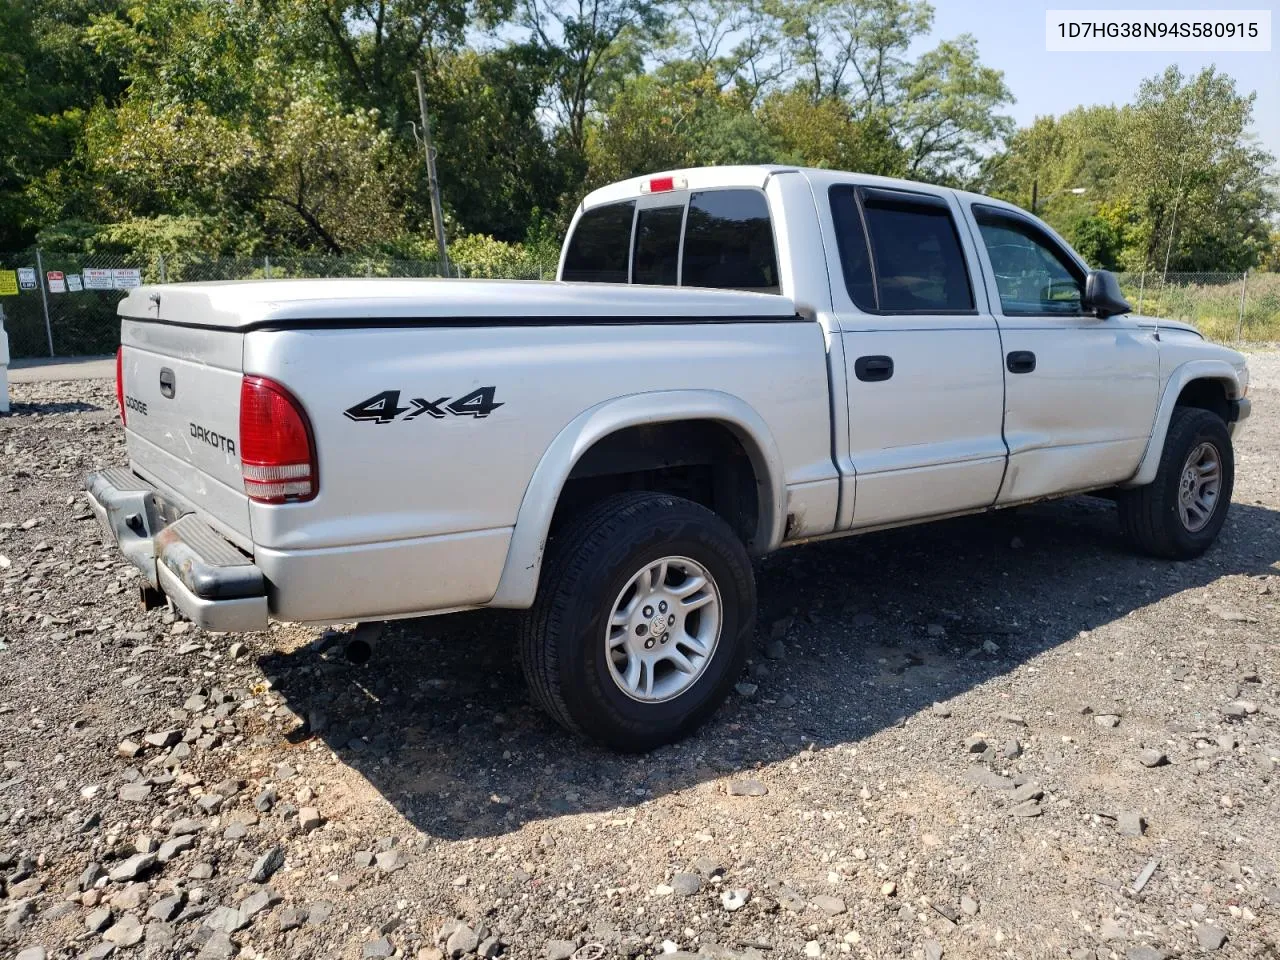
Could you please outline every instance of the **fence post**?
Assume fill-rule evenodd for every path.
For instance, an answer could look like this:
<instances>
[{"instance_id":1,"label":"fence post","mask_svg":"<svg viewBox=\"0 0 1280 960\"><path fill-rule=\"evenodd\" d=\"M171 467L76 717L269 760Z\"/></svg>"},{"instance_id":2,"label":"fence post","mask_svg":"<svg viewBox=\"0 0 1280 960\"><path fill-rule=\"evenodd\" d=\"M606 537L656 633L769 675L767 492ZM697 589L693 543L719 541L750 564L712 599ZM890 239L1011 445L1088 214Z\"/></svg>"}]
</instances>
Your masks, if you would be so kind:
<instances>
[{"instance_id":1,"label":"fence post","mask_svg":"<svg viewBox=\"0 0 1280 960\"><path fill-rule=\"evenodd\" d=\"M1245 308L1248 273L1247 268L1242 277L1242 283L1239 304L1236 341L1239 344L1242 340L1243 327Z\"/></svg>"},{"instance_id":2,"label":"fence post","mask_svg":"<svg viewBox=\"0 0 1280 960\"><path fill-rule=\"evenodd\" d=\"M162 284L167 282L166 267L163 253L158 256L158 261L160 281Z\"/></svg>"},{"instance_id":3,"label":"fence post","mask_svg":"<svg viewBox=\"0 0 1280 960\"><path fill-rule=\"evenodd\" d=\"M271 268L269 256L264 254L264 277L267 279L271 279Z\"/></svg>"},{"instance_id":4,"label":"fence post","mask_svg":"<svg viewBox=\"0 0 1280 960\"><path fill-rule=\"evenodd\" d=\"M36 250L37 268L37 277L41 296L50 358L55 356L46 288L46 278L43 269L41 250L37 246Z\"/></svg>"},{"instance_id":5,"label":"fence post","mask_svg":"<svg viewBox=\"0 0 1280 960\"><path fill-rule=\"evenodd\" d=\"M1143 314L1143 309L1145 285L1145 269L1141 272L1140 285L1138 311L1139 316Z\"/></svg>"}]
</instances>

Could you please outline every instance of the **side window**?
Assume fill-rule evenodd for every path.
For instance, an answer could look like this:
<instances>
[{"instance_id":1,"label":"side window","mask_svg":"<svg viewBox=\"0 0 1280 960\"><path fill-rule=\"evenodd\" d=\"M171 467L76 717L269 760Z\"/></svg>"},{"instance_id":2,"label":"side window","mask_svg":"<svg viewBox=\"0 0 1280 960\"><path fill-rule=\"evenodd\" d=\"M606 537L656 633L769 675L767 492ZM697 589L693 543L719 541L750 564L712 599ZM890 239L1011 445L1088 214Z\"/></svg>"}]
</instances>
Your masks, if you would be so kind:
<instances>
[{"instance_id":1,"label":"side window","mask_svg":"<svg viewBox=\"0 0 1280 960\"><path fill-rule=\"evenodd\" d=\"M597 207L587 211L581 216L568 246L562 276L564 281L583 281L627 283L630 253L632 224L635 205L634 200Z\"/></svg>"},{"instance_id":2,"label":"side window","mask_svg":"<svg viewBox=\"0 0 1280 960\"><path fill-rule=\"evenodd\" d=\"M742 289L774 293L779 292L778 271L772 228L766 199L759 191L729 189L691 194L685 231L683 266L681 282L684 286Z\"/></svg>"},{"instance_id":3,"label":"side window","mask_svg":"<svg viewBox=\"0 0 1280 960\"><path fill-rule=\"evenodd\" d=\"M962 247L948 206L934 196L895 191L863 189L863 208L870 244L879 311L890 313L968 312L974 310L974 300Z\"/></svg>"},{"instance_id":4,"label":"side window","mask_svg":"<svg viewBox=\"0 0 1280 960\"><path fill-rule=\"evenodd\" d=\"M858 207L856 187L845 185L838 185L830 188L829 194L838 250L840 256L846 287L852 300L863 311L874 312L878 310L873 274L862 217Z\"/></svg>"},{"instance_id":5,"label":"side window","mask_svg":"<svg viewBox=\"0 0 1280 960\"><path fill-rule=\"evenodd\" d=\"M1008 315L1080 314L1082 310L1084 279L1079 270L1050 238L1032 225L1016 217L1002 214L993 208L975 205L973 209L994 272L1003 312Z\"/></svg>"},{"instance_id":6,"label":"side window","mask_svg":"<svg viewBox=\"0 0 1280 960\"><path fill-rule=\"evenodd\" d=\"M641 209L637 214L635 248L632 272L632 282L638 284L676 285L678 281L678 264L681 228L684 214L684 205Z\"/></svg>"}]
</instances>

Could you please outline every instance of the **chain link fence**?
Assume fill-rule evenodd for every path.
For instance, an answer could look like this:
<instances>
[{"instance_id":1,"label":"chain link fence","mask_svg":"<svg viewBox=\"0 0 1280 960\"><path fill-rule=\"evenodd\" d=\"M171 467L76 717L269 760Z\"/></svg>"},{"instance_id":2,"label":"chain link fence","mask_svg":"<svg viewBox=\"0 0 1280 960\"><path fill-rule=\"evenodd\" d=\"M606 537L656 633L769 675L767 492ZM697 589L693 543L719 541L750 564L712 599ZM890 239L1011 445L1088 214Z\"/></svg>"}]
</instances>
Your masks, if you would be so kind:
<instances>
[{"instance_id":1,"label":"chain link fence","mask_svg":"<svg viewBox=\"0 0 1280 960\"><path fill-rule=\"evenodd\" d=\"M1137 312L1144 315L1188 322L1194 325L1208 338L1225 343L1272 343L1280 341L1280 274L1265 272L1240 272L1162 273L1154 271L1145 273L1120 273L1119 278L1124 293Z\"/></svg>"},{"instance_id":2,"label":"chain link fence","mask_svg":"<svg viewBox=\"0 0 1280 960\"><path fill-rule=\"evenodd\" d=\"M41 249L0 255L0 291L4 290L5 271L15 271L20 282L17 294L0 296L13 357L65 356L113 353L118 344L119 324L115 308L129 286L144 283L266 279L290 277L441 277L439 263L358 257L314 256L238 258L185 256L149 260L117 255L62 254ZM1120 273L1121 287L1138 313L1194 323L1209 338L1228 343L1280 343L1280 273ZM555 266L481 269L453 264L450 276L503 279L553 279Z\"/></svg>"}]
</instances>

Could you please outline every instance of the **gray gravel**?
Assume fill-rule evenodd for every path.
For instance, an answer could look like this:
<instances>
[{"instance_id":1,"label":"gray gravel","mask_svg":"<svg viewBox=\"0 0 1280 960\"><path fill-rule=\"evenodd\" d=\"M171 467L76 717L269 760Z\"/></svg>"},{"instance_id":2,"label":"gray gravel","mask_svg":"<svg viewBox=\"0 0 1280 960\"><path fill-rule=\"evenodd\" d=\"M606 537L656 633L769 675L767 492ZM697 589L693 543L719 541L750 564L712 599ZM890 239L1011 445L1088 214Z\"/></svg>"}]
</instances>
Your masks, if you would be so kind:
<instances>
[{"instance_id":1,"label":"gray gravel","mask_svg":"<svg viewBox=\"0 0 1280 960\"><path fill-rule=\"evenodd\" d=\"M1176 565L1131 555L1119 541L1110 504L1089 498L782 552L759 563L760 648L741 690L695 738L644 757L614 757L569 739L530 705L515 659L511 615L462 615L362 628L378 644L367 665L351 665L341 653L351 631L284 626L246 636L203 634L164 610L140 611L134 572L102 541L78 488L85 471L124 460L111 382L16 384L14 413L0 422L0 957L251 957L578 958L682 956L971 958L1274 957L1280 954L1280 374L1280 353L1254 355L1254 417L1239 447L1236 501L1219 545L1199 561Z\"/></svg>"}]
</instances>

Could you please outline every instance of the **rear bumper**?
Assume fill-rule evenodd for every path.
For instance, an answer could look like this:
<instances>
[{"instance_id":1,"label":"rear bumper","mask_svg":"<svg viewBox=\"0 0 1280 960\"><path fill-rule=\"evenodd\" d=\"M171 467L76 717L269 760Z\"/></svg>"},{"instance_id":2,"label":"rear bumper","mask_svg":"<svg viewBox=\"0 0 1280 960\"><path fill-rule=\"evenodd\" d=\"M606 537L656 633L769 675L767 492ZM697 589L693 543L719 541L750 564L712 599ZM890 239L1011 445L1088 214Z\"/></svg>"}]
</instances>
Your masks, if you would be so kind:
<instances>
[{"instance_id":1,"label":"rear bumper","mask_svg":"<svg viewBox=\"0 0 1280 960\"><path fill-rule=\"evenodd\" d=\"M268 604L266 578L255 564L195 514L186 511L126 468L111 468L91 475L85 480L90 503L105 533L114 541L127 559L140 570L147 583L164 593L193 622L209 631L261 631L267 627Z\"/></svg>"}]
</instances>

